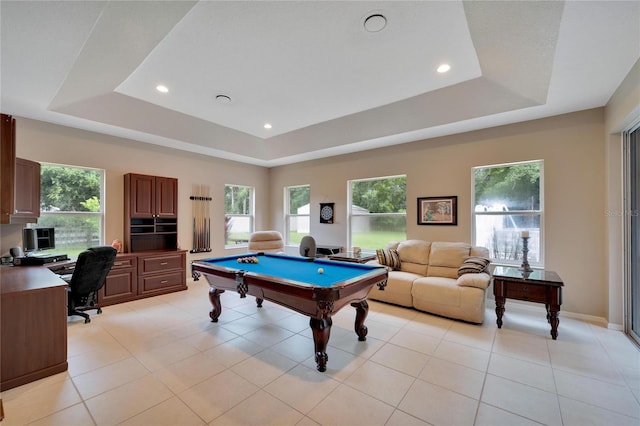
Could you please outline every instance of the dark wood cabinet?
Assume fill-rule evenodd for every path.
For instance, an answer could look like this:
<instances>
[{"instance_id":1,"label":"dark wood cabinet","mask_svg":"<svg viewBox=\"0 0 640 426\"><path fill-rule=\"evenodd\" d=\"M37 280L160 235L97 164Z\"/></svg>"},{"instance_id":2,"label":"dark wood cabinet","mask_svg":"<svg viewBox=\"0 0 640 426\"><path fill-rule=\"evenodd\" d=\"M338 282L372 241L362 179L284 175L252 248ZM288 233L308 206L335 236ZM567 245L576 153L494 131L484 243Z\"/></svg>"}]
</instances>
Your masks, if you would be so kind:
<instances>
[{"instance_id":1,"label":"dark wood cabinet","mask_svg":"<svg viewBox=\"0 0 640 426\"><path fill-rule=\"evenodd\" d=\"M1 379L0 390L5 391L67 370L67 296L66 283L46 267L36 266L15 267L11 266L1 266L2 284L0 288L0 375Z\"/></svg>"},{"instance_id":2,"label":"dark wood cabinet","mask_svg":"<svg viewBox=\"0 0 640 426\"><path fill-rule=\"evenodd\" d=\"M155 250L177 250L177 206L178 180L173 178L143 175L129 173L124 176L125 204L125 252L141 252Z\"/></svg>"},{"instance_id":3,"label":"dark wood cabinet","mask_svg":"<svg viewBox=\"0 0 640 426\"><path fill-rule=\"evenodd\" d=\"M28 218L38 218L40 215L40 172L41 170L40 163L20 158L15 158L15 165L14 204L14 216Z\"/></svg>"},{"instance_id":4,"label":"dark wood cabinet","mask_svg":"<svg viewBox=\"0 0 640 426\"><path fill-rule=\"evenodd\" d=\"M137 278L137 256L132 254L118 254L111 270L105 280L105 283L98 293L98 299L101 306L106 306L118 303L129 301L137 298L138 293Z\"/></svg>"},{"instance_id":5,"label":"dark wood cabinet","mask_svg":"<svg viewBox=\"0 0 640 426\"><path fill-rule=\"evenodd\" d=\"M186 250L166 251L143 253L130 253L118 254L115 262L103 285L98 294L98 301L101 306L106 306L158 295L187 289L186 280Z\"/></svg>"},{"instance_id":6,"label":"dark wood cabinet","mask_svg":"<svg viewBox=\"0 0 640 426\"><path fill-rule=\"evenodd\" d=\"M186 251L173 252L167 252L139 255L138 258L138 293L142 295L152 295L187 289L186 282Z\"/></svg>"},{"instance_id":7,"label":"dark wood cabinet","mask_svg":"<svg viewBox=\"0 0 640 426\"><path fill-rule=\"evenodd\" d=\"M0 134L1 138L0 145L0 185L1 189L0 212L0 224L25 223L35 223L40 215L40 164L29 160L16 158L16 126L14 117L4 114L0 114Z\"/></svg>"}]
</instances>

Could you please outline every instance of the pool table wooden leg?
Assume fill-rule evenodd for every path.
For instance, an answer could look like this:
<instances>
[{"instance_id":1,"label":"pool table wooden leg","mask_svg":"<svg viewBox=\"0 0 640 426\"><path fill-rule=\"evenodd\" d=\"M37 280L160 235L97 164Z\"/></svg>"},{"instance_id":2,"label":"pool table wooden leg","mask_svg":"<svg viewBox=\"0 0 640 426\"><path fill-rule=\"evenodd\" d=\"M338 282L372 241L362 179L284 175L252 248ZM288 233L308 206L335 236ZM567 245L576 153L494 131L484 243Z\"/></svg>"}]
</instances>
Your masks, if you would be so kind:
<instances>
[{"instance_id":1,"label":"pool table wooden leg","mask_svg":"<svg viewBox=\"0 0 640 426\"><path fill-rule=\"evenodd\" d=\"M356 310L356 315L354 327L359 341L366 341L366 337L368 330L364 323L368 313L368 304L366 300L352 303L351 304Z\"/></svg>"},{"instance_id":2,"label":"pool table wooden leg","mask_svg":"<svg viewBox=\"0 0 640 426\"><path fill-rule=\"evenodd\" d=\"M322 372L326 371L326 364L328 360L328 356L326 350L330 334L332 323L331 317L324 317L320 319L311 317L310 320L310 326L312 330L315 352L315 358L318 371Z\"/></svg>"},{"instance_id":3,"label":"pool table wooden leg","mask_svg":"<svg viewBox=\"0 0 640 426\"><path fill-rule=\"evenodd\" d=\"M218 322L218 317L220 316L222 309L220 301L220 294L226 290L220 290L210 286L209 293L209 299L212 305L212 309L209 314L212 322Z\"/></svg>"}]
</instances>

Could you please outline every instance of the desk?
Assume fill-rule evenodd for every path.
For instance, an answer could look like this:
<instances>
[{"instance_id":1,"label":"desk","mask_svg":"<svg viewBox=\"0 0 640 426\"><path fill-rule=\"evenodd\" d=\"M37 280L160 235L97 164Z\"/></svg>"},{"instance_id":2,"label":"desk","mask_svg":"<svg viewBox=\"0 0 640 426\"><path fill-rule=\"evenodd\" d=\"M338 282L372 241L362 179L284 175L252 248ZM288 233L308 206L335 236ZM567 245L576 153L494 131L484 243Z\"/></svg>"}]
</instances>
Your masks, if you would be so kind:
<instances>
[{"instance_id":1,"label":"desk","mask_svg":"<svg viewBox=\"0 0 640 426\"><path fill-rule=\"evenodd\" d=\"M319 256L325 255L330 255L338 253L342 250L342 246L328 245L320 244L316 244L316 255Z\"/></svg>"},{"instance_id":2,"label":"desk","mask_svg":"<svg viewBox=\"0 0 640 426\"><path fill-rule=\"evenodd\" d=\"M507 298L531 302L544 303L547 311L547 320L551 326L551 338L556 341L559 322L558 315L562 301L562 291L563 283L556 272L545 270L534 270L530 272L525 272L514 267L506 267L498 266L493 273L494 295L496 304L497 326L501 329L505 303Z\"/></svg>"},{"instance_id":3,"label":"desk","mask_svg":"<svg viewBox=\"0 0 640 426\"><path fill-rule=\"evenodd\" d=\"M335 260L347 262L360 263L365 263L369 261L377 258L376 254L366 253L361 252L357 255L353 252L343 252L327 256L331 260Z\"/></svg>"},{"instance_id":4,"label":"desk","mask_svg":"<svg viewBox=\"0 0 640 426\"><path fill-rule=\"evenodd\" d=\"M372 286L377 285L382 290L386 284L388 271L384 268L319 259L269 254L259 255L257 264L238 263L238 258L246 255L233 256L195 261L192 264L192 271L198 271L205 276L210 286L209 296L212 307L209 318L216 323L221 313L220 294L226 290L237 291L243 298L248 294L256 297L257 305L261 307L263 300L268 300L310 317L310 326L313 335L316 361L318 371L325 371L328 358L326 351L332 323L331 316L347 304L356 308L355 331L360 341L366 340L367 328L364 324L368 311L367 296ZM318 268L323 268L323 273L318 273Z\"/></svg>"},{"instance_id":5,"label":"desk","mask_svg":"<svg viewBox=\"0 0 640 426\"><path fill-rule=\"evenodd\" d=\"M0 375L1 381L0 390L4 391L67 370L67 284L45 266L0 266L2 284L0 291Z\"/></svg>"}]
</instances>

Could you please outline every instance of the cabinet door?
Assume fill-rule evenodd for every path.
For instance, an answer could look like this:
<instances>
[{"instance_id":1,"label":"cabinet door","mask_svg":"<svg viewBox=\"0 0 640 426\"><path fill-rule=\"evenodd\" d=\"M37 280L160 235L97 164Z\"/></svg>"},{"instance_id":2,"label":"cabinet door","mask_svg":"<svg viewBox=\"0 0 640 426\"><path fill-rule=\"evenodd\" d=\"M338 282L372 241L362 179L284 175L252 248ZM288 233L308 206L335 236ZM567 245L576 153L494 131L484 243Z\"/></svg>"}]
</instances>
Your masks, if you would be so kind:
<instances>
[{"instance_id":1,"label":"cabinet door","mask_svg":"<svg viewBox=\"0 0 640 426\"><path fill-rule=\"evenodd\" d=\"M149 218L154 217L155 213L154 194L155 196L155 176L137 175L132 174L130 177L129 189L130 203L130 216L137 218Z\"/></svg>"},{"instance_id":2,"label":"cabinet door","mask_svg":"<svg viewBox=\"0 0 640 426\"><path fill-rule=\"evenodd\" d=\"M173 178L156 177L155 189L155 211L156 217L173 218L177 217L177 179Z\"/></svg>"},{"instance_id":3,"label":"cabinet door","mask_svg":"<svg viewBox=\"0 0 640 426\"><path fill-rule=\"evenodd\" d=\"M31 217L36 218L40 216L40 164L35 162L19 158L15 159L15 181L14 204L14 216Z\"/></svg>"},{"instance_id":4,"label":"cabinet door","mask_svg":"<svg viewBox=\"0 0 640 426\"><path fill-rule=\"evenodd\" d=\"M13 202L15 167L15 119L8 115L2 114L0 116L0 194L0 223L6 224L10 223L10 215L14 214Z\"/></svg>"},{"instance_id":5,"label":"cabinet door","mask_svg":"<svg viewBox=\"0 0 640 426\"><path fill-rule=\"evenodd\" d=\"M106 306L135 299L137 295L137 257L130 255L126 255L118 254L113 266L106 278L104 284L98 292L98 301L101 306Z\"/></svg>"}]
</instances>

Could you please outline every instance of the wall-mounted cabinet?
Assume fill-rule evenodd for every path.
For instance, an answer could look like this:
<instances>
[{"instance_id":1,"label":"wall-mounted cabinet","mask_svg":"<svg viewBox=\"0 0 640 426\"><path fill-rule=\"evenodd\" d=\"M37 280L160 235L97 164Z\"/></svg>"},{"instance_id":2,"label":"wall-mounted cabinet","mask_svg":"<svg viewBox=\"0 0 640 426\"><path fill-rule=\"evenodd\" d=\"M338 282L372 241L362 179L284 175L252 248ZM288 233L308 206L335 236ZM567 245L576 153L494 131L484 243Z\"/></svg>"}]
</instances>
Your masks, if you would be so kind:
<instances>
[{"instance_id":1,"label":"wall-mounted cabinet","mask_svg":"<svg viewBox=\"0 0 640 426\"><path fill-rule=\"evenodd\" d=\"M0 147L0 185L1 189L0 208L0 224L21 223L35 223L40 215L40 163L24 159L16 158L16 126L14 117L4 114L0 114L1 136Z\"/></svg>"},{"instance_id":2,"label":"wall-mounted cabinet","mask_svg":"<svg viewBox=\"0 0 640 426\"><path fill-rule=\"evenodd\" d=\"M140 252L156 250L177 250L177 205L178 183L177 179L173 178L143 175L130 173L124 176L125 208L125 250L129 252Z\"/></svg>"}]
</instances>

